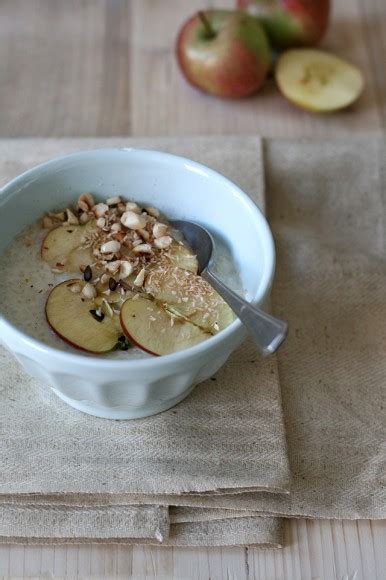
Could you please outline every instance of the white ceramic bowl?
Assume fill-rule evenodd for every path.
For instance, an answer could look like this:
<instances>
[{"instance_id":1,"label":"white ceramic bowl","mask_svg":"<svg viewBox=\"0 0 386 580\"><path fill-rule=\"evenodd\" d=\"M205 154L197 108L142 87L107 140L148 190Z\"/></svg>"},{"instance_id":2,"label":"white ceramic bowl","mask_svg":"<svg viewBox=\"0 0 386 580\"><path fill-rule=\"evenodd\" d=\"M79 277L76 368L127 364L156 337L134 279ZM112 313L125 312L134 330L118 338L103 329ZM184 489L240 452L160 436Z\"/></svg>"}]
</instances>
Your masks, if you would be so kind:
<instances>
[{"instance_id":1,"label":"white ceramic bowl","mask_svg":"<svg viewBox=\"0 0 386 580\"><path fill-rule=\"evenodd\" d=\"M271 232L264 217L246 194L226 178L208 168L187 159L156 151L128 149L103 149L77 153L42 164L14 179L0 191L0 252L23 227L37 219L47 210L68 205L76 200L79 192L88 191L103 198L117 194L160 208L171 218L189 219L202 224L226 241L238 266L247 298L256 304L262 304L270 289L274 271L275 254ZM57 395L78 410L100 417L114 419L130 419L148 416L170 408L187 396L194 386L213 375L225 362L231 353L241 342L247 333L238 319L219 334L191 348L166 356L135 360L116 360L62 351L43 344L20 331L0 314L0 336L3 343L16 356L28 373L53 388Z\"/></svg>"}]
</instances>

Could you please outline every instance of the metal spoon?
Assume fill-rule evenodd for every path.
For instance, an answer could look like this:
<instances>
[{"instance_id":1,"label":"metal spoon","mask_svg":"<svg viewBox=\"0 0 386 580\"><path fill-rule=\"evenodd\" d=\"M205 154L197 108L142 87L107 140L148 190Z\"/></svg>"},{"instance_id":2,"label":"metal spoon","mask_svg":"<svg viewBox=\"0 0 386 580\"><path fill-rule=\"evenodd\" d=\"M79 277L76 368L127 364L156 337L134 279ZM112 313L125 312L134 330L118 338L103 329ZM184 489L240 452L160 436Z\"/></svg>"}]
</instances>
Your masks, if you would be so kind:
<instances>
[{"instance_id":1,"label":"metal spoon","mask_svg":"<svg viewBox=\"0 0 386 580\"><path fill-rule=\"evenodd\" d=\"M183 220L172 221L172 226L181 232L196 255L198 262L200 275L219 293L246 327L260 353L265 356L275 352L285 339L289 327L285 322L275 318L249 303L225 285L209 268L214 246L214 241L210 233L203 227L195 223Z\"/></svg>"}]
</instances>

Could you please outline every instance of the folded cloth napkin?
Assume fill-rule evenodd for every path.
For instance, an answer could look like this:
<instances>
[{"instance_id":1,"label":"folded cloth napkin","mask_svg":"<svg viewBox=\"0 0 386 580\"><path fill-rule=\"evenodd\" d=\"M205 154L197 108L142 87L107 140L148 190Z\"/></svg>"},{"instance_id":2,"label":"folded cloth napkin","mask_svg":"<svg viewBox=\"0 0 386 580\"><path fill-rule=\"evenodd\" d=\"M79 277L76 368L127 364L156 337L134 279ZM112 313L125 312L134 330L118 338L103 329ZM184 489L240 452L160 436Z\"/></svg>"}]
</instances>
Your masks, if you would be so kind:
<instances>
[{"instance_id":1,"label":"folded cloth napkin","mask_svg":"<svg viewBox=\"0 0 386 580\"><path fill-rule=\"evenodd\" d=\"M162 541L166 545L211 543L220 545L249 543L278 545L280 541L280 522L275 519L256 517L253 513L244 519L237 513L223 519L223 526L207 511L193 522L186 520L172 523L168 537L165 510L147 499L155 495L162 499L157 504L168 505L168 497L175 494L261 490L287 494L290 480L276 359L260 362L252 345L248 343L235 353L215 378L197 387L191 396L174 409L153 417L132 422L107 421L84 415L63 404L48 388L27 377L11 356L3 350L0 370L0 422L1 436L0 459L0 484L1 502L0 535L9 541L29 537L46 541L50 539L94 541L110 537L115 541ZM261 143L258 138L199 138L195 139L109 140L32 140L0 142L0 174L4 180L43 160L77 149L106 146L143 146L176 152L206 163L237 181L264 210L262 154ZM115 516L117 520L117 535L111 533Z\"/></svg>"},{"instance_id":2,"label":"folded cloth napkin","mask_svg":"<svg viewBox=\"0 0 386 580\"><path fill-rule=\"evenodd\" d=\"M278 353L279 369L292 475L291 494L286 496L265 493L211 494L168 498L171 504L258 511L262 513L296 517L360 519L386 517L385 477L386 473L386 187L386 150L384 140L371 138L350 142L317 142L267 141L265 156L268 214L275 237L277 250L277 271L272 297L274 312L290 322L290 335Z\"/></svg>"},{"instance_id":3,"label":"folded cloth napkin","mask_svg":"<svg viewBox=\"0 0 386 580\"><path fill-rule=\"evenodd\" d=\"M79 537L80 528L75 528L70 537L52 536L47 537L31 536L20 537L16 536L8 537L0 536L0 544L81 544L85 543L122 544L140 544L161 545L165 547L177 546L229 546L256 545L262 548L279 548L283 544L282 521L278 518L256 517L245 517L241 518L228 518L220 520L214 520L178 523L170 526L170 535L160 544L156 538L136 537L97 537L93 536ZM121 514L116 515L120 518Z\"/></svg>"},{"instance_id":4,"label":"folded cloth napkin","mask_svg":"<svg viewBox=\"0 0 386 580\"><path fill-rule=\"evenodd\" d=\"M293 480L290 495L263 492L219 493L214 491L169 495L114 494L14 495L15 501L55 504L102 506L114 503L125 505L153 503L180 506L170 510L170 538L188 533L187 541L210 542L204 531L220 544L223 539L211 528L216 522L218 531L234 528L236 519L248 535L251 524L268 523L271 545L281 537L277 518L256 518L256 513L282 515L290 517L353 518L385 518L385 416L384 401L385 351L384 312L386 301L385 268L385 144L379 140L368 139L349 143L275 141L266 143L266 171L269 215L277 243L278 265L273 295L274 311L290 321L292 332L279 353L279 366ZM243 543L240 529L236 536L229 534L225 542ZM264 532L255 528L255 539L264 544ZM0 501L9 500L12 496L4 494ZM213 514L216 509L220 520Z\"/></svg>"}]
</instances>

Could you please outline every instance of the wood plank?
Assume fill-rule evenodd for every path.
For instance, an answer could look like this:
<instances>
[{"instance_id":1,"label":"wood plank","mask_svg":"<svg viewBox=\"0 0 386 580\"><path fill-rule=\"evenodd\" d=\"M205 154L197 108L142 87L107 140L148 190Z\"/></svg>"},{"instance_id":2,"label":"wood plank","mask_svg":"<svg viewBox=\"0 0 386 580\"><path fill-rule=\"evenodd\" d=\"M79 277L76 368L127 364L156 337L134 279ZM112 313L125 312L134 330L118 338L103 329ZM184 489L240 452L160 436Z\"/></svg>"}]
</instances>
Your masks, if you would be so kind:
<instances>
[{"instance_id":1,"label":"wood plank","mask_svg":"<svg viewBox=\"0 0 386 580\"><path fill-rule=\"evenodd\" d=\"M162 548L146 546L133 546L133 554L132 573L134 578L145 578L147 579L160 578L164 579L169 578L173 578L173 550L170 548Z\"/></svg>"},{"instance_id":2,"label":"wood plank","mask_svg":"<svg viewBox=\"0 0 386 580\"><path fill-rule=\"evenodd\" d=\"M377 105L381 115L383 130L386 130L386 77L384 73L384 61L386 53L386 13L384 0L370 0L372 1L360 0L359 5L365 36L372 76L377 97Z\"/></svg>"},{"instance_id":3,"label":"wood plank","mask_svg":"<svg viewBox=\"0 0 386 580\"><path fill-rule=\"evenodd\" d=\"M195 574L197 579L202 580L211 577L211 573L213 573L213 562L210 556L210 550L206 548L198 548L194 549L190 548L173 548L173 574L175 578L192 578Z\"/></svg>"},{"instance_id":4,"label":"wood plank","mask_svg":"<svg viewBox=\"0 0 386 580\"><path fill-rule=\"evenodd\" d=\"M54 577L60 576L60 574L66 575L67 546L55 546L53 549L54 555L54 559L53 568L51 572ZM29 554L31 555L26 556L26 566L29 570L30 563L33 556L33 554Z\"/></svg>"},{"instance_id":5,"label":"wood plank","mask_svg":"<svg viewBox=\"0 0 386 580\"><path fill-rule=\"evenodd\" d=\"M5 136L63 136L116 135L129 133L128 96L129 39L128 0L66 0L2 0L0 8L0 78L0 135Z\"/></svg>"},{"instance_id":6,"label":"wood plank","mask_svg":"<svg viewBox=\"0 0 386 580\"><path fill-rule=\"evenodd\" d=\"M262 550L256 547L242 548L168 548L141 546L96 545L90 546L0 546L0 578L31 576L54 575L59 577L78 578L133 578L137 580L159 578L163 579L222 580L226 578L241 580L247 579L268 580L294 580L314 578L321 580L384 580L386 576L386 521L334 521L286 520L285 531L285 547L281 550Z\"/></svg>"},{"instance_id":7,"label":"wood plank","mask_svg":"<svg viewBox=\"0 0 386 580\"><path fill-rule=\"evenodd\" d=\"M331 529L331 525L330 521L326 520L326 521L323 520L318 522L320 530L322 554L324 570L324 574L326 577L335 578L334 548L332 534Z\"/></svg>"},{"instance_id":8,"label":"wood plank","mask_svg":"<svg viewBox=\"0 0 386 580\"><path fill-rule=\"evenodd\" d=\"M349 574L353 575L356 574L358 579L366 577L363 570L359 539L357 522L343 522L343 533L347 558L348 568Z\"/></svg>"},{"instance_id":9,"label":"wood plank","mask_svg":"<svg viewBox=\"0 0 386 580\"><path fill-rule=\"evenodd\" d=\"M39 574L49 575L52 571L54 567L54 561L55 551L52 547L48 546L42 546L41 549L40 567ZM24 571L26 568L26 566L29 561L28 556L24 551ZM78 570L79 568L79 561L78 563ZM24 548L27 549L28 547Z\"/></svg>"},{"instance_id":10,"label":"wood plank","mask_svg":"<svg viewBox=\"0 0 386 580\"><path fill-rule=\"evenodd\" d=\"M26 548L23 546L15 545L10 547L9 575L19 577L23 577L26 571L25 568L25 552Z\"/></svg>"},{"instance_id":11,"label":"wood plank","mask_svg":"<svg viewBox=\"0 0 386 580\"><path fill-rule=\"evenodd\" d=\"M357 521L358 531L360 542L359 546L360 550L363 575L363 579L370 578L374 578L374 580L381 580L382 577L378 577L376 570L375 548L373 540L371 528L369 520ZM383 570L383 574L385 574L386 570Z\"/></svg>"},{"instance_id":12,"label":"wood plank","mask_svg":"<svg viewBox=\"0 0 386 580\"><path fill-rule=\"evenodd\" d=\"M374 547L375 565L377 574L379 579L381 580L386 577L386 552L385 548L386 544L386 528L385 521L370 521L370 527L373 540Z\"/></svg>"},{"instance_id":13,"label":"wood plank","mask_svg":"<svg viewBox=\"0 0 386 580\"><path fill-rule=\"evenodd\" d=\"M111 548L111 546L105 546L93 544L92 547L91 564L91 568L90 573L92 577L98 576L105 576L105 551ZM72 551L73 548L71 546L67 546L66 549L68 551Z\"/></svg>"},{"instance_id":14,"label":"wood plank","mask_svg":"<svg viewBox=\"0 0 386 580\"><path fill-rule=\"evenodd\" d=\"M343 529L343 522L339 521L333 521L330 523L331 527L332 538L334 550L334 567L337 578L344 578L344 574L348 576L348 566L346 550Z\"/></svg>"}]
</instances>

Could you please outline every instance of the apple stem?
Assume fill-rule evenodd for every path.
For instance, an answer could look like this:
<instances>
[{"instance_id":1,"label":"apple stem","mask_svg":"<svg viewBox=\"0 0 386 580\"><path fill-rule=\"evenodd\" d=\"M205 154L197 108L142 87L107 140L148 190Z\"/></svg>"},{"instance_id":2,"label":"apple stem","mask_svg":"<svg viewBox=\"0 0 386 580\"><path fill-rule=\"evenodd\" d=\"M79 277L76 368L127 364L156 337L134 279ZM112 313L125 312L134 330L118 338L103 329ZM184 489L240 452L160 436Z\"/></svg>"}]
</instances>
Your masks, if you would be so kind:
<instances>
[{"instance_id":1,"label":"apple stem","mask_svg":"<svg viewBox=\"0 0 386 580\"><path fill-rule=\"evenodd\" d=\"M216 35L214 30L205 12L204 11L200 11L199 10L198 15L201 21L204 26L207 36L207 38L214 38Z\"/></svg>"}]
</instances>

